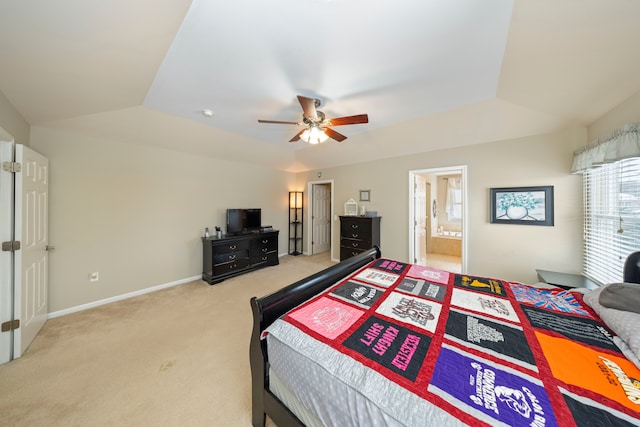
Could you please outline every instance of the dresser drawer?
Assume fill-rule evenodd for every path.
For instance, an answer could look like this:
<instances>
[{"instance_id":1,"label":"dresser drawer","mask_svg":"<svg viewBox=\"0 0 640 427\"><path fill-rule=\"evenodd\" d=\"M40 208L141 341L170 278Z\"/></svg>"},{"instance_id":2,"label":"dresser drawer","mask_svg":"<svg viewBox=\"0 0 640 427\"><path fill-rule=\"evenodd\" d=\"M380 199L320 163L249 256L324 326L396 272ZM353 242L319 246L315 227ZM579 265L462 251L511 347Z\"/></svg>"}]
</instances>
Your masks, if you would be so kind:
<instances>
[{"instance_id":1,"label":"dresser drawer","mask_svg":"<svg viewBox=\"0 0 640 427\"><path fill-rule=\"evenodd\" d=\"M262 254L273 251L277 251L278 242L276 236L261 236L254 241L254 254Z\"/></svg>"},{"instance_id":2,"label":"dresser drawer","mask_svg":"<svg viewBox=\"0 0 640 427\"><path fill-rule=\"evenodd\" d=\"M363 232L371 229L371 223L368 219L364 218L356 217L352 218L346 217L341 217L341 233L350 232L355 231L355 232L359 231Z\"/></svg>"},{"instance_id":3,"label":"dresser drawer","mask_svg":"<svg viewBox=\"0 0 640 427\"><path fill-rule=\"evenodd\" d=\"M371 239L371 232L367 230L350 230L346 231L342 231L341 236L341 237L361 240L365 240L370 241Z\"/></svg>"},{"instance_id":4,"label":"dresser drawer","mask_svg":"<svg viewBox=\"0 0 640 427\"><path fill-rule=\"evenodd\" d=\"M279 261L277 251L270 251L270 252L253 256L251 262L255 265L262 265L264 264L273 266L274 265L278 265Z\"/></svg>"},{"instance_id":5,"label":"dresser drawer","mask_svg":"<svg viewBox=\"0 0 640 427\"><path fill-rule=\"evenodd\" d=\"M213 258L214 265L222 264L232 262L234 262L245 259L249 260L249 253L248 248L247 250L231 252L216 253Z\"/></svg>"},{"instance_id":6,"label":"dresser drawer","mask_svg":"<svg viewBox=\"0 0 640 427\"><path fill-rule=\"evenodd\" d=\"M340 246L345 248L357 250L361 250L363 251L372 247L372 243L371 240L361 240L345 238L342 238L340 242Z\"/></svg>"},{"instance_id":7,"label":"dresser drawer","mask_svg":"<svg viewBox=\"0 0 640 427\"><path fill-rule=\"evenodd\" d=\"M340 251L340 260L343 260L359 254L365 251L366 250L365 248L361 249L350 248L341 246Z\"/></svg>"},{"instance_id":8,"label":"dresser drawer","mask_svg":"<svg viewBox=\"0 0 640 427\"><path fill-rule=\"evenodd\" d=\"M225 274L244 269L250 267L250 262L249 258L244 258L235 261L219 264L214 265L213 270L213 275L216 276Z\"/></svg>"},{"instance_id":9,"label":"dresser drawer","mask_svg":"<svg viewBox=\"0 0 640 427\"><path fill-rule=\"evenodd\" d=\"M213 252L214 256L230 253L241 252L248 252L250 248L250 241L245 239L246 240L236 240L228 242L218 243L213 245Z\"/></svg>"}]
</instances>

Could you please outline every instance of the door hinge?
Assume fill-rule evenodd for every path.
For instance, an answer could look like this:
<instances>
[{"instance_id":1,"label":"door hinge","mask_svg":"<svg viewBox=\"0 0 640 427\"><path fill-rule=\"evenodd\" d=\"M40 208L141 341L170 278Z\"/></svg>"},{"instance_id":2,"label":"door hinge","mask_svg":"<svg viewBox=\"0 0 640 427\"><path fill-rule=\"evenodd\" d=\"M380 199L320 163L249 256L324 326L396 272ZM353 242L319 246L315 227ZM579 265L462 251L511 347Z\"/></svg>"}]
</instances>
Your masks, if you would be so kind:
<instances>
[{"instance_id":1,"label":"door hinge","mask_svg":"<svg viewBox=\"0 0 640 427\"><path fill-rule=\"evenodd\" d=\"M18 329L20 326L20 321L21 320L17 319L16 320L8 321L1 324L0 331L3 332L7 332L9 331Z\"/></svg>"},{"instance_id":2,"label":"door hinge","mask_svg":"<svg viewBox=\"0 0 640 427\"><path fill-rule=\"evenodd\" d=\"M14 173L21 172L21 164L17 162L3 162L2 166L4 171L11 172L9 173Z\"/></svg>"},{"instance_id":3,"label":"door hinge","mask_svg":"<svg viewBox=\"0 0 640 427\"><path fill-rule=\"evenodd\" d=\"M21 247L20 241L4 241L6 242L2 242L2 251L6 251L13 252L19 250L20 250L20 245Z\"/></svg>"}]
</instances>

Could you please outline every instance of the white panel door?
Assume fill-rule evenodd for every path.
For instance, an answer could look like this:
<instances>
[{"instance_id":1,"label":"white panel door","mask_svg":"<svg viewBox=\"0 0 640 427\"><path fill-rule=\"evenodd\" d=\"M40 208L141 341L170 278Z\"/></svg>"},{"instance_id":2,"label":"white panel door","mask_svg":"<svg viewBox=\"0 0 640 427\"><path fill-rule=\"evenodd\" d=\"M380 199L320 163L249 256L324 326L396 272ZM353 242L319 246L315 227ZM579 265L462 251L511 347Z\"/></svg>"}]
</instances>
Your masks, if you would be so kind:
<instances>
[{"instance_id":1,"label":"white panel door","mask_svg":"<svg viewBox=\"0 0 640 427\"><path fill-rule=\"evenodd\" d=\"M18 144L15 148L15 160L22 165L22 171L15 174L15 238L21 242L21 249L14 252L15 256L14 304L15 318L20 320L20 327L14 331L14 358L20 357L31 343L46 321L48 308L48 174L48 159L27 147Z\"/></svg>"},{"instance_id":2,"label":"white panel door","mask_svg":"<svg viewBox=\"0 0 640 427\"><path fill-rule=\"evenodd\" d=\"M311 254L317 254L326 251L330 249L331 231L331 199L330 186L327 184L313 184L312 213L312 250Z\"/></svg>"},{"instance_id":3,"label":"white panel door","mask_svg":"<svg viewBox=\"0 0 640 427\"><path fill-rule=\"evenodd\" d=\"M14 158L14 143L11 141L0 141L0 242L10 241L13 240L13 205L14 177L12 172L6 171L1 167L4 162L12 162ZM0 323L9 322L13 320L13 253L9 251L0 251ZM0 364L10 361L12 357L12 346L13 334L9 331L5 332L0 332Z\"/></svg>"},{"instance_id":4,"label":"white panel door","mask_svg":"<svg viewBox=\"0 0 640 427\"><path fill-rule=\"evenodd\" d=\"M415 175L414 182L414 252L415 256L414 263L426 267L428 214L428 200L426 186L426 177L419 175Z\"/></svg>"}]
</instances>

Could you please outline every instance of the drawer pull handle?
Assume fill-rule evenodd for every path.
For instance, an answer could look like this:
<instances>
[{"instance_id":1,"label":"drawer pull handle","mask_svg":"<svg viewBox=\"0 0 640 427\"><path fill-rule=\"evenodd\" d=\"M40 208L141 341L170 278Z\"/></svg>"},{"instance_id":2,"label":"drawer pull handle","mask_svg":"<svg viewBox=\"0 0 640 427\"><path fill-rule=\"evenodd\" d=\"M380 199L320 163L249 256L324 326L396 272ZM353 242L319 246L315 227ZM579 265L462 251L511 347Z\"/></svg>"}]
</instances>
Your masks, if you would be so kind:
<instances>
[{"instance_id":1,"label":"drawer pull handle","mask_svg":"<svg viewBox=\"0 0 640 427\"><path fill-rule=\"evenodd\" d=\"M353 248L354 247L358 247L359 245L359 243L352 243Z\"/></svg>"},{"instance_id":2,"label":"drawer pull handle","mask_svg":"<svg viewBox=\"0 0 640 427\"><path fill-rule=\"evenodd\" d=\"M268 250L268 248L262 248L262 252L266 253Z\"/></svg>"},{"instance_id":3,"label":"drawer pull handle","mask_svg":"<svg viewBox=\"0 0 640 427\"><path fill-rule=\"evenodd\" d=\"M357 224L353 224L350 226L354 229L357 229L358 227L358 225Z\"/></svg>"},{"instance_id":4,"label":"drawer pull handle","mask_svg":"<svg viewBox=\"0 0 640 427\"><path fill-rule=\"evenodd\" d=\"M355 238L359 237L359 234L357 233L352 233L352 237Z\"/></svg>"},{"instance_id":5,"label":"drawer pull handle","mask_svg":"<svg viewBox=\"0 0 640 427\"><path fill-rule=\"evenodd\" d=\"M265 257L260 258L262 259L260 260L265 261L269 258L265 256Z\"/></svg>"},{"instance_id":6,"label":"drawer pull handle","mask_svg":"<svg viewBox=\"0 0 640 427\"><path fill-rule=\"evenodd\" d=\"M270 241L266 239L264 240L262 240L263 245L264 244L266 244Z\"/></svg>"},{"instance_id":7,"label":"drawer pull handle","mask_svg":"<svg viewBox=\"0 0 640 427\"><path fill-rule=\"evenodd\" d=\"M230 245L230 249L233 250L235 250L237 247L237 245Z\"/></svg>"},{"instance_id":8,"label":"drawer pull handle","mask_svg":"<svg viewBox=\"0 0 640 427\"><path fill-rule=\"evenodd\" d=\"M235 260L236 256L235 253L234 255L230 255L229 258L231 260Z\"/></svg>"}]
</instances>

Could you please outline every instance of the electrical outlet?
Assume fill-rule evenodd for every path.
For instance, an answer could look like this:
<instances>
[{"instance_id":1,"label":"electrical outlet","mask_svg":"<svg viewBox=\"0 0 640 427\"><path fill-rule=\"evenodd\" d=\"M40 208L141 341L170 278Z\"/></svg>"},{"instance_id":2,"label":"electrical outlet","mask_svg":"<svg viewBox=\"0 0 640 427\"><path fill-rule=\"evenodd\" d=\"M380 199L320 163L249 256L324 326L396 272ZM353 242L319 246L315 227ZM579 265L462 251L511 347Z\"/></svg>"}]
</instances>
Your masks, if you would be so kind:
<instances>
[{"instance_id":1,"label":"electrical outlet","mask_svg":"<svg viewBox=\"0 0 640 427\"><path fill-rule=\"evenodd\" d=\"M99 280L99 272L93 272L89 274L89 278L91 282L95 282Z\"/></svg>"}]
</instances>

